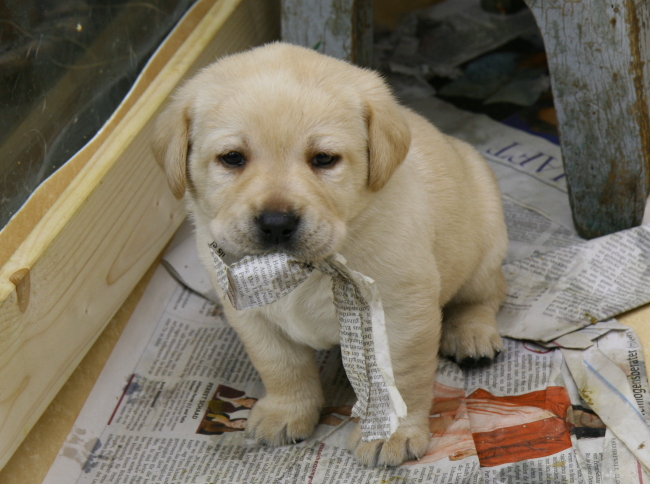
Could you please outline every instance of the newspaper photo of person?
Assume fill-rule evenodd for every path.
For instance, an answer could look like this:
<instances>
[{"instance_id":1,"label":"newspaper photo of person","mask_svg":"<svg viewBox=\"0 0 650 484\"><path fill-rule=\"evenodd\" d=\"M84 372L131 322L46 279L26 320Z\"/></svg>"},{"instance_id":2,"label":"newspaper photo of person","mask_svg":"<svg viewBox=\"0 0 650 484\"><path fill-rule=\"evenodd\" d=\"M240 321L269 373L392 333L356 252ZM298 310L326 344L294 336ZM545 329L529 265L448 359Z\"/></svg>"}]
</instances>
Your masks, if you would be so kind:
<instances>
[{"instance_id":1,"label":"newspaper photo of person","mask_svg":"<svg viewBox=\"0 0 650 484\"><path fill-rule=\"evenodd\" d=\"M549 456L571 447L571 423L567 420L571 406L570 398L566 388L550 386L544 390L514 396L498 397L482 389L478 389L467 397L467 407L475 444L482 466L489 467Z\"/></svg>"},{"instance_id":2,"label":"newspaper photo of person","mask_svg":"<svg viewBox=\"0 0 650 484\"><path fill-rule=\"evenodd\" d=\"M203 419L197 431L198 434L211 435L220 435L227 432L243 431L246 425L248 413L257 401L257 398L247 397L245 392L223 385L219 385L216 390L212 398L207 405L207 410ZM247 417L233 417L234 414L240 415L241 413Z\"/></svg>"}]
</instances>

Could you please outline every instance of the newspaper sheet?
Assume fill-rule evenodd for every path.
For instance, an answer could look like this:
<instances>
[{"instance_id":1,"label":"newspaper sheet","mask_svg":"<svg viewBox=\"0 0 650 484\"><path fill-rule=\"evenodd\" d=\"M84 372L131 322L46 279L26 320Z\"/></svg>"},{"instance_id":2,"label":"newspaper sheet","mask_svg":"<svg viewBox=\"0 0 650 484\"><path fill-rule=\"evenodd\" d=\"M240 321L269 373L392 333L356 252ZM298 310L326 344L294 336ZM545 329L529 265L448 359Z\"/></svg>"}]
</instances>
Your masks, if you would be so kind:
<instances>
[{"instance_id":1,"label":"newspaper sheet","mask_svg":"<svg viewBox=\"0 0 650 484\"><path fill-rule=\"evenodd\" d=\"M299 444L271 449L245 441L242 432L251 408L264 394L264 387L235 331L230 327L194 251L191 230L180 231L165 260L169 270L159 267L46 479L46 484L85 483L370 483L401 482L436 483L649 483L648 429L649 389L644 356L636 333L612 319L622 307L645 302L645 228L585 244L573 231L558 148L546 141L427 98L413 104L426 114L434 113L442 128L473 143L493 165L501 183L511 243L506 269L513 270L508 312L514 296L520 296L530 308L539 300L571 290L575 299L562 307L576 307L578 318L550 317L543 324L570 326L574 331L540 335L536 343L528 333L505 339L506 348L490 367L465 370L442 358L439 364L430 416L431 441L425 456L394 469L370 469L360 466L347 448L347 438L358 418L352 415L356 395L347 378L339 347L316 353L327 403L313 437ZM534 330L540 326L538 314L526 315L522 309L520 323ZM584 295L570 285L579 276L596 283L583 282ZM599 281L607 281L612 292L594 293ZM637 269L621 272L617 263L633 266ZM583 328L583 310L593 316ZM506 317L501 331L508 332L517 325L508 326Z\"/></svg>"},{"instance_id":2,"label":"newspaper sheet","mask_svg":"<svg viewBox=\"0 0 650 484\"><path fill-rule=\"evenodd\" d=\"M604 237L511 262L503 267L509 286L508 296L498 316L501 334L512 337L548 341L594 323L606 320L650 301L650 226L641 226Z\"/></svg>"}]
</instances>

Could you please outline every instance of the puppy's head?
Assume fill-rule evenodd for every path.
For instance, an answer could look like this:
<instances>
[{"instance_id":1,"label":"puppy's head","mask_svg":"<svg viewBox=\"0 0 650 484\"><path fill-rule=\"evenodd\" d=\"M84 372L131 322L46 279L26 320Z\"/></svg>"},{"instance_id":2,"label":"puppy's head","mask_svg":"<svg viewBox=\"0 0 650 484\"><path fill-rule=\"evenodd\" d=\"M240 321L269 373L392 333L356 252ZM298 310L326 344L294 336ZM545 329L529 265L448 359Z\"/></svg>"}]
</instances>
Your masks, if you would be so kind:
<instances>
[{"instance_id":1,"label":"puppy's head","mask_svg":"<svg viewBox=\"0 0 650 484\"><path fill-rule=\"evenodd\" d=\"M373 73L299 47L276 43L223 59L205 69L179 89L157 122L154 141L154 154L165 171L172 191L179 198L186 195L197 224L208 228L215 240L227 253L237 256L283 250L301 258L313 260L325 257L340 248L345 238L347 224L367 206L372 193L382 188L406 156L410 145L410 132L397 104L381 79Z\"/></svg>"}]
</instances>

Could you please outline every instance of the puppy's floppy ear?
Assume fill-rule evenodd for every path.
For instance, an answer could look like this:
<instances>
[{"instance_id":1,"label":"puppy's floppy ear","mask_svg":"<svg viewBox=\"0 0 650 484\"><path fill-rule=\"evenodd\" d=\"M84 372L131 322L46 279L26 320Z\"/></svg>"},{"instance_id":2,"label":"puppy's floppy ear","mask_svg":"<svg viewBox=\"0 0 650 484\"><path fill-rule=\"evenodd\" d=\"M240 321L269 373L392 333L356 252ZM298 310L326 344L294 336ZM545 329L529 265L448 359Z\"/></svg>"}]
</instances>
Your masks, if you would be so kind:
<instances>
[{"instance_id":1,"label":"puppy's floppy ear","mask_svg":"<svg viewBox=\"0 0 650 484\"><path fill-rule=\"evenodd\" d=\"M153 150L156 160L165 172L168 183L174 196L179 199L184 196L186 188L186 181L187 159L189 151L191 121L189 112L190 98L182 89L158 117L154 130L153 143Z\"/></svg>"},{"instance_id":2,"label":"puppy's floppy ear","mask_svg":"<svg viewBox=\"0 0 650 484\"><path fill-rule=\"evenodd\" d=\"M369 187L371 191L378 191L387 183L393 173L405 158L409 150L411 142L411 133L406 120L400 111L399 106L390 91L381 79L377 78L373 87L366 92L366 97L369 146Z\"/></svg>"}]
</instances>

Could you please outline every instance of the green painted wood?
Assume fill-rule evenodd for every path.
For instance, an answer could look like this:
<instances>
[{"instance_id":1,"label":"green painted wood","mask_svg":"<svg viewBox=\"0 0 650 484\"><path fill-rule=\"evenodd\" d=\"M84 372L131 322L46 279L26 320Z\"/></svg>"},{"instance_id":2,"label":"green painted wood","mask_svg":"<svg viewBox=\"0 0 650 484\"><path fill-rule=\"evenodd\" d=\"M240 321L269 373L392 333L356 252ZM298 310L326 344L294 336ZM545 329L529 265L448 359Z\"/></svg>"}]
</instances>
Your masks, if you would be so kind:
<instances>
[{"instance_id":1,"label":"green painted wood","mask_svg":"<svg viewBox=\"0 0 650 484\"><path fill-rule=\"evenodd\" d=\"M575 226L582 237L591 238L640 225L649 188L650 122L648 101L650 88L650 4L647 0L611 0L607 2L583 0L525 0L533 12L544 37L560 129L561 142Z\"/></svg>"}]
</instances>

